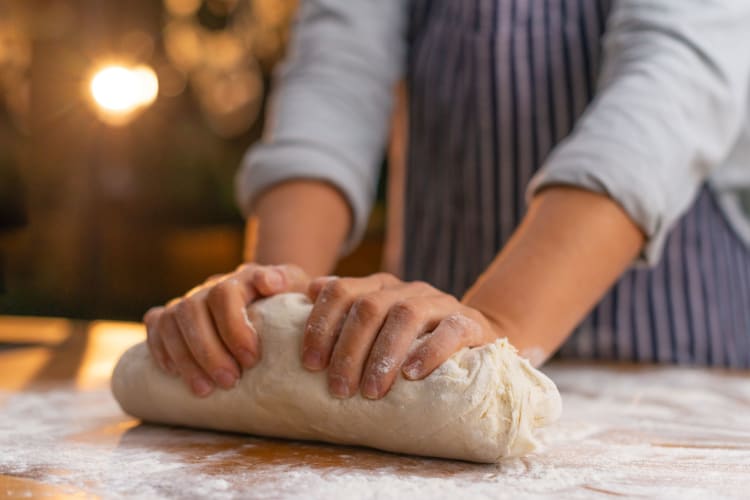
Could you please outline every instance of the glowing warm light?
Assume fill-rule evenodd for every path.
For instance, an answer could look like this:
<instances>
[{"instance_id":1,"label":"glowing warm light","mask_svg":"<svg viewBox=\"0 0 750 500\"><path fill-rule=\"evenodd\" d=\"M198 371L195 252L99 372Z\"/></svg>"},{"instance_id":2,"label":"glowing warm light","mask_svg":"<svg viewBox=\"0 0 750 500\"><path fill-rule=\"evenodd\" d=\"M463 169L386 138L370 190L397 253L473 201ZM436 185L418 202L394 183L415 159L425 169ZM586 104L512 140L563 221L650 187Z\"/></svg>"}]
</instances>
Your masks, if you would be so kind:
<instances>
[{"instance_id":1,"label":"glowing warm light","mask_svg":"<svg viewBox=\"0 0 750 500\"><path fill-rule=\"evenodd\" d=\"M157 77L154 71L148 66L139 66L131 68L118 65L108 65L95 72L90 82L89 88L93 101L102 120L113 125L119 125L129 122L140 111L152 104L158 95L159 86Z\"/></svg>"}]
</instances>

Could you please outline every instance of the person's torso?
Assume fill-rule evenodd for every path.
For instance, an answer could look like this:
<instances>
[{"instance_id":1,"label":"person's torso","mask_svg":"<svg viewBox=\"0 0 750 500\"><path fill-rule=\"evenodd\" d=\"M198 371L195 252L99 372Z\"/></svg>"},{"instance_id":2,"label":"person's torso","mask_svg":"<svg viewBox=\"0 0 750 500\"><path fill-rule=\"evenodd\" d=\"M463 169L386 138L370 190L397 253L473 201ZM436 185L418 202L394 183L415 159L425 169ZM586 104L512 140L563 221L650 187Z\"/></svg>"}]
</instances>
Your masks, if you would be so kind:
<instances>
[{"instance_id":1,"label":"person's torso","mask_svg":"<svg viewBox=\"0 0 750 500\"><path fill-rule=\"evenodd\" d=\"M519 223L525 209L524 190L532 176L555 145L568 135L592 98L601 55L601 40L609 8L609 1L591 0L534 1L530 0L416 0L412 2L407 80L409 93L409 144L407 162L405 221L405 271L409 277L428 276L442 288L461 295L497 253Z\"/></svg>"},{"instance_id":2,"label":"person's torso","mask_svg":"<svg viewBox=\"0 0 750 500\"><path fill-rule=\"evenodd\" d=\"M524 188L551 150L568 135L594 95L610 1L595 0L414 0L411 6L410 49L407 74L409 127L406 169L402 267L406 279L423 279L459 297L475 281L515 230L525 212ZM694 206L680 221L667 242L662 262L652 270L630 270L612 289L561 350L562 356L750 366L750 253L724 217L713 196L705 187Z\"/></svg>"}]
</instances>

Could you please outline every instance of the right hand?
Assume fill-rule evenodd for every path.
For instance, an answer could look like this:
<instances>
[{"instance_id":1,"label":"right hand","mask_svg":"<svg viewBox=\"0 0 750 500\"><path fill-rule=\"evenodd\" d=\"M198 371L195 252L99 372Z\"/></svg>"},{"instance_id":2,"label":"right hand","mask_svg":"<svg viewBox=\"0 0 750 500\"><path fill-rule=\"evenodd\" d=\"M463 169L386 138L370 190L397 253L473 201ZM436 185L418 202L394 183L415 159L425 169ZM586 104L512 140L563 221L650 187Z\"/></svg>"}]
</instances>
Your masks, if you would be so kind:
<instances>
[{"instance_id":1,"label":"right hand","mask_svg":"<svg viewBox=\"0 0 750 500\"><path fill-rule=\"evenodd\" d=\"M153 307L142 317L147 329L148 346L157 364L162 370L175 376L179 375L197 396L204 397L210 394L217 386L224 389L232 388L240 378L242 370L255 366L261 355L259 338L247 316L248 304L265 297L286 292L306 292L311 278L301 269L292 265L268 266L249 263L240 266L231 273L212 277L180 298L174 299L165 306Z\"/></svg>"}]
</instances>

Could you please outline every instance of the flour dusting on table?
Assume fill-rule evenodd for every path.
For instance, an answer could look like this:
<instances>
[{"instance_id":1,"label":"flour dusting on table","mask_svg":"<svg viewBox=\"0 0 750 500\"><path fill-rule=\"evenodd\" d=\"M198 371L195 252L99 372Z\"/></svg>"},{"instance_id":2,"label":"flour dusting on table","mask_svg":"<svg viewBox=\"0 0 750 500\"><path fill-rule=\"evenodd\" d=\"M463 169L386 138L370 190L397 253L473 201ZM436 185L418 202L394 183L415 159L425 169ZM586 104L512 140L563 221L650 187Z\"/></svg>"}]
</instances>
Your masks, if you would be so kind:
<instances>
[{"instance_id":1,"label":"flour dusting on table","mask_svg":"<svg viewBox=\"0 0 750 500\"><path fill-rule=\"evenodd\" d=\"M368 498L541 498L549 497L586 498L604 494L690 498L744 498L750 486L750 376L672 368L638 370L555 365L546 370L559 386L565 403L562 421L540 434L544 449L529 456L490 466L403 456L351 448L278 441L146 425L139 425L122 414L106 388L84 392L61 388L47 392L0 393L0 473L112 498L155 497L184 498ZM285 452L272 454L269 441Z\"/></svg>"}]
</instances>

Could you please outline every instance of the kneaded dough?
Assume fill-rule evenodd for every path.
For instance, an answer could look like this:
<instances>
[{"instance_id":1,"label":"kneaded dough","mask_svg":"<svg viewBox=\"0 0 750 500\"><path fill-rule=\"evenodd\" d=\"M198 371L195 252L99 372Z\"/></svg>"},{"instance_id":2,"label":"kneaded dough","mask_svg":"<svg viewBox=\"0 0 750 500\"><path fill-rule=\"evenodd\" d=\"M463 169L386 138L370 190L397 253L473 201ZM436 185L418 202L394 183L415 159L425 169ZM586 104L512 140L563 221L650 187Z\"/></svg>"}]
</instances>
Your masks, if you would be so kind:
<instances>
[{"instance_id":1,"label":"kneaded dough","mask_svg":"<svg viewBox=\"0 0 750 500\"><path fill-rule=\"evenodd\" d=\"M245 371L236 387L228 391L218 389L206 398L194 397L180 379L160 372L145 344L137 344L123 355L113 372L112 391L125 412L147 421L268 436L365 446L395 452L491 463L508 456L517 456L535 449L534 429L556 421L561 411L561 400L554 383L516 354L516 350L504 339L483 347L461 350L422 381L409 381L399 376L388 394L382 400L372 401L357 395L345 401L329 396L325 372L311 373L302 367L300 359L302 331L312 305L303 294L283 294L255 303L250 307L249 314L261 338L262 359L253 369Z\"/></svg>"}]
</instances>

